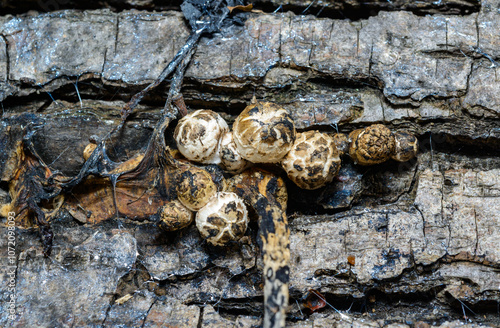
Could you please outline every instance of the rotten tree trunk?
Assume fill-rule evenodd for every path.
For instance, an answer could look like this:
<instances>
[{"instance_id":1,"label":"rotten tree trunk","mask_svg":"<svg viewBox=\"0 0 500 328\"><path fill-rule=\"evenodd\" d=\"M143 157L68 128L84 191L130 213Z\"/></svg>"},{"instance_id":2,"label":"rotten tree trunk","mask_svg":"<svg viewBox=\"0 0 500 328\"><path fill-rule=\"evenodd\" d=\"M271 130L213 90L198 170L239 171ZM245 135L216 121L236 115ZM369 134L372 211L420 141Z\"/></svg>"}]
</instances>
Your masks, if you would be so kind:
<instances>
[{"instance_id":1,"label":"rotten tree trunk","mask_svg":"<svg viewBox=\"0 0 500 328\"><path fill-rule=\"evenodd\" d=\"M361 5L354 1L341 2L343 7L325 6L330 17L302 16L291 12L249 13L240 26L229 26L213 36L203 38L188 68L182 91L189 109L212 108L231 121L254 97L281 104L290 111L299 129L348 132L373 123L385 123L394 131L413 131L421 143L418 159L405 163L390 162L364 169L345 159L338 181L318 191L303 191L288 183L291 238L290 327L331 326L457 326L464 322L500 326L500 82L497 76L500 53L500 1L419 2L419 6L396 1L371 2L372 15L359 14L348 20L333 15L338 10L356 11ZM163 233L153 224L116 217L93 225L80 216L78 221L63 208L51 222L54 232L54 249L50 258L44 258L37 230L16 228L15 260L9 264L8 227L1 227L2 288L0 326L34 327L139 326L219 327L260 325L262 318L262 266L254 232L226 250L212 249L202 242L194 226L177 233ZM91 135L103 136L119 121L121 109L133 94L154 80L187 39L190 30L179 12L93 11L68 11L0 17L0 98L3 104L0 131L1 201L9 202L7 165L27 123L39 125L34 146L49 166L73 176L83 164L82 152ZM166 98L167 82L145 98L108 151L115 160L124 160L145 147ZM341 314L330 308L310 314L302 305L309 289L318 290ZM308 6L292 0L287 6L299 13ZM16 303L14 321L8 315L11 294ZM8 287L11 276L15 284L14 294ZM321 6L312 5L309 10L319 11Z\"/></svg>"}]
</instances>

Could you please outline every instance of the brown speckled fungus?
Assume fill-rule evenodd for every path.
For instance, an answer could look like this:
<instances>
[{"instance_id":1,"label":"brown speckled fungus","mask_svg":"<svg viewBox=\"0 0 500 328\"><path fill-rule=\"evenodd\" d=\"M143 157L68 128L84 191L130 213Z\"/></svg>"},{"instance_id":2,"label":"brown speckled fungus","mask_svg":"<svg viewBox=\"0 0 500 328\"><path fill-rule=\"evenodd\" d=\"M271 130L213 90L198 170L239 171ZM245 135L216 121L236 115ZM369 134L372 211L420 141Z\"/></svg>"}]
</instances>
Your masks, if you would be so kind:
<instances>
[{"instance_id":1,"label":"brown speckled fungus","mask_svg":"<svg viewBox=\"0 0 500 328\"><path fill-rule=\"evenodd\" d=\"M240 155L236 148L234 140L232 130L222 136L220 144L220 152L221 164L226 172L235 174L240 173L250 165L250 163Z\"/></svg>"},{"instance_id":2,"label":"brown speckled fungus","mask_svg":"<svg viewBox=\"0 0 500 328\"><path fill-rule=\"evenodd\" d=\"M291 180L300 187L304 189L316 189L322 187L333 180L339 171L341 162L338 151L333 138L330 135L316 131L309 131L297 134L297 138L292 148L282 161L282 166Z\"/></svg>"},{"instance_id":3,"label":"brown speckled fungus","mask_svg":"<svg viewBox=\"0 0 500 328\"><path fill-rule=\"evenodd\" d=\"M245 234L248 224L248 214L246 206L241 198L233 192L219 192L203 207L196 213L196 225L202 237L209 243L216 246L226 246L229 242L239 240Z\"/></svg>"},{"instance_id":4,"label":"brown speckled fungus","mask_svg":"<svg viewBox=\"0 0 500 328\"><path fill-rule=\"evenodd\" d=\"M351 142L349 153L350 156L355 163L362 165L369 165L378 164L386 161L390 158L394 151L395 145L394 137L389 128L381 124L375 124L365 128L352 131L349 135Z\"/></svg>"},{"instance_id":5,"label":"brown speckled fungus","mask_svg":"<svg viewBox=\"0 0 500 328\"><path fill-rule=\"evenodd\" d=\"M394 152L391 157L393 159L400 162L404 162L409 160L415 157L418 151L418 140L413 134L406 132L397 132L394 134L395 142L395 148Z\"/></svg>"},{"instance_id":6,"label":"brown speckled fungus","mask_svg":"<svg viewBox=\"0 0 500 328\"><path fill-rule=\"evenodd\" d=\"M159 227L166 231L174 231L182 229L188 226L193 222L194 218L194 213L186 207L178 200L174 200L159 208L158 212L159 220Z\"/></svg>"},{"instance_id":7,"label":"brown speckled fungus","mask_svg":"<svg viewBox=\"0 0 500 328\"><path fill-rule=\"evenodd\" d=\"M180 177L177 187L177 196L181 203L189 209L193 211L196 211L206 205L212 196L214 196L217 191L217 187L208 172L194 166L192 166L183 172Z\"/></svg>"},{"instance_id":8,"label":"brown speckled fungus","mask_svg":"<svg viewBox=\"0 0 500 328\"><path fill-rule=\"evenodd\" d=\"M265 282L264 291L264 319L263 324L264 328L285 327L286 312L288 305L289 293L288 288L290 268L290 232L286 213L282 203L286 204L287 194L284 182L281 178L263 170L256 168L247 170L231 178L228 182L228 189L233 191L241 197L252 207L259 217L259 243L261 247L263 263L263 274Z\"/></svg>"},{"instance_id":9,"label":"brown speckled fungus","mask_svg":"<svg viewBox=\"0 0 500 328\"><path fill-rule=\"evenodd\" d=\"M285 156L292 146L296 136L295 126L293 120L287 111L280 106L269 102L257 102L246 107L235 120L233 127L233 135L237 150L243 158L254 163L277 163Z\"/></svg>"},{"instance_id":10,"label":"brown speckled fungus","mask_svg":"<svg viewBox=\"0 0 500 328\"><path fill-rule=\"evenodd\" d=\"M178 124L174 132L174 138L176 141L179 151L189 160L205 164L216 164L220 163L219 148L219 142L222 135L229 130L227 124L219 114L210 110L197 110L180 119Z\"/></svg>"}]
</instances>

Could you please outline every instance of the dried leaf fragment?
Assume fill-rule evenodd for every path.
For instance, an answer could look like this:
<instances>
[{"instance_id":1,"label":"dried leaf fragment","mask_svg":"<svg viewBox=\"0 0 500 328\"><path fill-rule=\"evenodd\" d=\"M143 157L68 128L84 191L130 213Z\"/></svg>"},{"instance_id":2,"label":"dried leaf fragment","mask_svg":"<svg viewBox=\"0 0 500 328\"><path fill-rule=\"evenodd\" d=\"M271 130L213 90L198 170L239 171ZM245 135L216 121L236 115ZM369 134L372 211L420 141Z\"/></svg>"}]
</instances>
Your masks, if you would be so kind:
<instances>
[{"instance_id":1,"label":"dried leaf fragment","mask_svg":"<svg viewBox=\"0 0 500 328\"><path fill-rule=\"evenodd\" d=\"M305 300L303 304L303 306L313 312L317 311L323 308L327 305L325 298L321 293L313 289L310 289L307 294Z\"/></svg>"},{"instance_id":2,"label":"dried leaf fragment","mask_svg":"<svg viewBox=\"0 0 500 328\"><path fill-rule=\"evenodd\" d=\"M239 10L244 12L248 12L252 11L253 7L253 4L249 4L247 5L243 5L231 6L227 6L228 10L229 8L230 13L234 10Z\"/></svg>"}]
</instances>

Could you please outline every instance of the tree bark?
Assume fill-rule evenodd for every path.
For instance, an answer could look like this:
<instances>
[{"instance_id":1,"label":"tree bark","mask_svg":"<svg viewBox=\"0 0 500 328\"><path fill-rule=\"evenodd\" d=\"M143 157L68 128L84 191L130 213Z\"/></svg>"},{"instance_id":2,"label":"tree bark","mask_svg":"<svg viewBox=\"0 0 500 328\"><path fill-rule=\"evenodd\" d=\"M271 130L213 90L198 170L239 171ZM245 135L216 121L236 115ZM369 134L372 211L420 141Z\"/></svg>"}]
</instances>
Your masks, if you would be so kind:
<instances>
[{"instance_id":1,"label":"tree bark","mask_svg":"<svg viewBox=\"0 0 500 328\"><path fill-rule=\"evenodd\" d=\"M325 2L322 16L300 15L302 11L317 13L323 6L291 0L284 5L295 12L274 12L273 1L263 3L264 12L248 13L242 23L225 26L220 33L203 37L186 73L182 93L189 109L211 108L230 122L254 98L279 103L289 110L298 129L347 132L375 123L387 124L393 131L410 131L419 137L420 147L417 159L403 163L390 162L363 168L344 158L339 180L317 191L303 191L288 182L291 255L289 327L332 326L457 327L463 323L496 326L500 323L500 83L497 77L500 52L500 1L482 1L404 2ZM15 293L5 284L0 290L2 300L0 320L2 326L78 327L103 326L249 327L262 324L262 267L254 229L238 243L226 249L213 249L204 244L194 226L175 233L163 233L155 224L117 217L95 224L75 219L64 207L51 222L54 233L54 251L48 259L43 256L37 229L16 228L15 262L9 263L8 217L1 231L2 282L14 278ZM132 95L154 80L182 46L191 31L179 11L113 11L102 10L69 10L0 17L0 99L3 103L0 130L0 203L9 203L8 183L12 178L6 169L27 124L37 125L35 147L45 163L67 175L75 175L83 165L83 150L92 135L102 136L120 121L120 110ZM168 80L145 98L108 149L113 159L121 162L145 148L166 99ZM302 305L310 288L320 292L330 305L312 314ZM15 318L9 317L10 294L15 296ZM138 8L154 8L154 2L142 1ZM350 19L337 17L344 10Z\"/></svg>"}]
</instances>

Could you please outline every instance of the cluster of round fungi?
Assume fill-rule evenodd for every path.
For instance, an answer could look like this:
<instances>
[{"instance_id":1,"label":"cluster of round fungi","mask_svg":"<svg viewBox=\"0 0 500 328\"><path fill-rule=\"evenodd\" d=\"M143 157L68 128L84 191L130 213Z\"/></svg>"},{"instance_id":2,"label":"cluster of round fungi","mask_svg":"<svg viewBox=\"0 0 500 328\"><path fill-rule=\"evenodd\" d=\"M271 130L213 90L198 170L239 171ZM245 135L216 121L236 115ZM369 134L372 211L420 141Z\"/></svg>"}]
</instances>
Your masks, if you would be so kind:
<instances>
[{"instance_id":1,"label":"cluster of round fungi","mask_svg":"<svg viewBox=\"0 0 500 328\"><path fill-rule=\"evenodd\" d=\"M322 187L331 182L338 173L341 165L341 155L348 154L355 163L362 165L378 164L388 160L407 161L416 155L418 144L417 138L410 133L400 132L393 133L384 125L376 124L351 132L349 136L339 133L332 135L328 133L313 130L302 132L297 132L292 118L284 108L269 102L256 102L246 107L236 119L231 132L228 125L220 115L210 110L199 110L191 113L180 119L174 133L174 138L181 154L188 160L204 164L217 164L229 173L237 175L255 163L275 163L281 165L290 180L302 188L312 190ZM182 173L177 188L178 200L160 208L161 226L167 230L175 230L187 226L193 219L192 211L197 211L195 221L200 233L210 244L221 246L244 235L248 222L248 213L242 199L234 193L222 190L218 191L208 172L195 166L190 166L190 169Z\"/></svg>"},{"instance_id":2,"label":"cluster of round fungi","mask_svg":"<svg viewBox=\"0 0 500 328\"><path fill-rule=\"evenodd\" d=\"M159 222L159 227L167 231L172 231L181 229L190 225L194 218L196 225L202 236L209 243L216 246L222 246L233 240L238 240L243 236L247 228L248 222L248 213L245 205L242 199L233 192L218 191L219 187L214 182L211 175L204 169L189 164L180 175L176 190L177 190L177 200L170 202L163 206L158 210Z\"/></svg>"}]
</instances>

